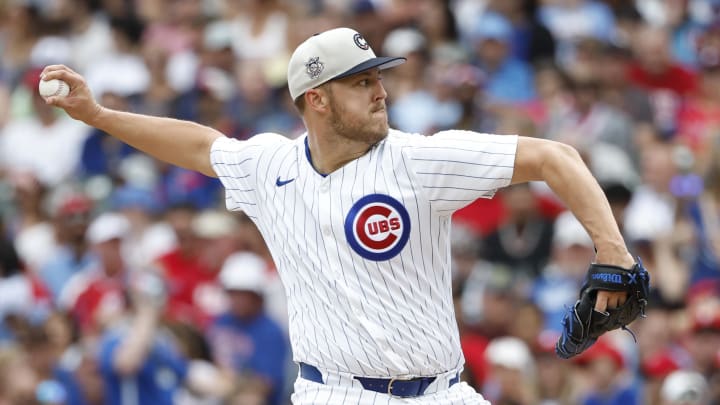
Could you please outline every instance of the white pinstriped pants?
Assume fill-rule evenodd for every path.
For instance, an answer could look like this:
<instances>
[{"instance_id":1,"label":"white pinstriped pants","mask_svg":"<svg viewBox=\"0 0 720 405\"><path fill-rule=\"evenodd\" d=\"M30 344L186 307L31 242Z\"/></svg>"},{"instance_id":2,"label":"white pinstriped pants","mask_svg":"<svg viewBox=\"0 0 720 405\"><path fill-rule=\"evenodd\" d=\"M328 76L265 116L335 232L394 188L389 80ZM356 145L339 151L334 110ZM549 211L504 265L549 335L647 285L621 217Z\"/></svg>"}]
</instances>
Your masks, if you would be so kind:
<instances>
[{"instance_id":1,"label":"white pinstriped pants","mask_svg":"<svg viewBox=\"0 0 720 405\"><path fill-rule=\"evenodd\" d=\"M298 377L294 384L294 392L291 398L293 405L342 405L346 404L367 405L410 405L414 404L453 405L492 405L465 382L459 382L447 389L422 396L407 398L392 397L388 395L364 389L359 382L350 385L335 385L321 384Z\"/></svg>"}]
</instances>

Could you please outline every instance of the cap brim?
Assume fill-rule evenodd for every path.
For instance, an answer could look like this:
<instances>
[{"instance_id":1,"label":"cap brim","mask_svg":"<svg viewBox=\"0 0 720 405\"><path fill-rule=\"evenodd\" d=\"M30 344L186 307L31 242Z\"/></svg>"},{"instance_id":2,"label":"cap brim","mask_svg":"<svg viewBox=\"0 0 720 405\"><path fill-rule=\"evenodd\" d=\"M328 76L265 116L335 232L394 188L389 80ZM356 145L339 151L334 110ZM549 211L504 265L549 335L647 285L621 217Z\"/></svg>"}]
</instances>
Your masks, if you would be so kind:
<instances>
[{"instance_id":1,"label":"cap brim","mask_svg":"<svg viewBox=\"0 0 720 405\"><path fill-rule=\"evenodd\" d=\"M352 68L332 78L332 80L342 78L374 68L378 68L382 70L394 67L399 65L405 62L407 58L401 57L375 57L359 64Z\"/></svg>"}]
</instances>

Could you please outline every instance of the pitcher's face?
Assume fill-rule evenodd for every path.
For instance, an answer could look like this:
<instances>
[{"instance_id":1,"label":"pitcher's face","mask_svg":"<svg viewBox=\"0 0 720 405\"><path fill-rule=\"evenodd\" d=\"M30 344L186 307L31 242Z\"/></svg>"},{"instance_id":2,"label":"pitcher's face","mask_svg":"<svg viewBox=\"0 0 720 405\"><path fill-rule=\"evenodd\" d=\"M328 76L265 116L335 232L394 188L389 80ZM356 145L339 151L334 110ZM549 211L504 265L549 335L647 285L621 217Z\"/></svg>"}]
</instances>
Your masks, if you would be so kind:
<instances>
[{"instance_id":1,"label":"pitcher's face","mask_svg":"<svg viewBox=\"0 0 720 405\"><path fill-rule=\"evenodd\" d=\"M380 141L386 137L388 132L388 118L385 101L387 94L382 84L382 78L379 69L373 69L334 81L327 87L331 96L330 103L331 114L329 118L330 124L334 131L340 136L352 140L365 142L371 145Z\"/></svg>"}]
</instances>

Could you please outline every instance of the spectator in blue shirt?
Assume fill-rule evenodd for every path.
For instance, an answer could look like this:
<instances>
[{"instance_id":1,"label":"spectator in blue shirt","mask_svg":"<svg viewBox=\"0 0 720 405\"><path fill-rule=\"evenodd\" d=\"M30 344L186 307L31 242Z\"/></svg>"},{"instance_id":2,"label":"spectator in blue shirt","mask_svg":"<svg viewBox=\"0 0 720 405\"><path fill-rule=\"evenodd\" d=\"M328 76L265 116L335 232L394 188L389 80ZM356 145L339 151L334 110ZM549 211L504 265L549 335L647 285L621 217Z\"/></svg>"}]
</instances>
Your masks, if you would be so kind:
<instances>
[{"instance_id":1,"label":"spectator in blue shirt","mask_svg":"<svg viewBox=\"0 0 720 405\"><path fill-rule=\"evenodd\" d=\"M182 356L172 335L161 327L159 322L165 300L164 288L160 279L153 276L133 284L132 302L134 308L129 319L120 321L105 333L100 342L98 352L98 363L105 387L105 405L133 404L140 405L174 405L174 397L187 376L188 364L186 359Z\"/></svg>"},{"instance_id":2,"label":"spectator in blue shirt","mask_svg":"<svg viewBox=\"0 0 720 405\"><path fill-rule=\"evenodd\" d=\"M562 319L567 307L573 304L577 298L577 292L582 284L588 262L593 258L594 246L592 240L580 223L571 212L565 211L556 218L552 243L552 256L539 277L535 279L531 291L531 298L544 312L546 329L558 334Z\"/></svg>"},{"instance_id":3,"label":"spectator in blue shirt","mask_svg":"<svg viewBox=\"0 0 720 405\"><path fill-rule=\"evenodd\" d=\"M616 22L612 10L605 2L590 0L567 0L560 2L544 2L538 9L538 17L540 22L549 29L557 42L557 51L556 58L559 64L564 66L574 59L576 41L582 38L590 37L608 43L616 39Z\"/></svg>"},{"instance_id":4,"label":"spectator in blue shirt","mask_svg":"<svg viewBox=\"0 0 720 405\"><path fill-rule=\"evenodd\" d=\"M268 405L281 405L285 389L288 343L282 328L268 316L264 307L264 288L268 284L267 273L268 267L264 260L252 253L243 252L233 254L225 261L219 277L221 284L227 292L229 300L229 310L217 318L208 330L208 337L215 362L226 370L231 370L240 378L259 378L266 383Z\"/></svg>"},{"instance_id":5,"label":"spectator in blue shirt","mask_svg":"<svg viewBox=\"0 0 720 405\"><path fill-rule=\"evenodd\" d=\"M476 58L475 62L487 75L485 91L490 103L513 104L531 102L536 96L534 90L533 73L531 67L525 62L512 56L511 43L513 32L513 28L509 21L501 15L493 12L487 12L482 15L471 35L471 43Z\"/></svg>"},{"instance_id":6,"label":"spectator in blue shirt","mask_svg":"<svg viewBox=\"0 0 720 405\"><path fill-rule=\"evenodd\" d=\"M55 239L57 247L44 265L39 269L38 276L50 293L54 302L59 298L60 293L72 276L92 266L97 259L90 250L85 236L92 216L93 202L85 195L81 193L73 193L64 197L55 211L54 216Z\"/></svg>"}]
</instances>

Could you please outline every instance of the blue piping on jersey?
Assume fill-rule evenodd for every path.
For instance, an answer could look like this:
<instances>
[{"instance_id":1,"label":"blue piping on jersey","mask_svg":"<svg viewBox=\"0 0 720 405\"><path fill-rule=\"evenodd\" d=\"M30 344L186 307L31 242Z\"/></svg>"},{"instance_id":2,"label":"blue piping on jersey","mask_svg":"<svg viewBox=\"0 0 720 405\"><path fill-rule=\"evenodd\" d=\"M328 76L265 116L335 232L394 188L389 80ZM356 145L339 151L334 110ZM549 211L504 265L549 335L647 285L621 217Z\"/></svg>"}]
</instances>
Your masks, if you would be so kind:
<instances>
[{"instance_id":1,"label":"blue piping on jersey","mask_svg":"<svg viewBox=\"0 0 720 405\"><path fill-rule=\"evenodd\" d=\"M329 174L324 174L319 172L314 166L312 163L309 146L308 141L308 137L307 135L304 141L305 147L305 152L308 162L315 172L323 177L327 177L328 175Z\"/></svg>"}]
</instances>

